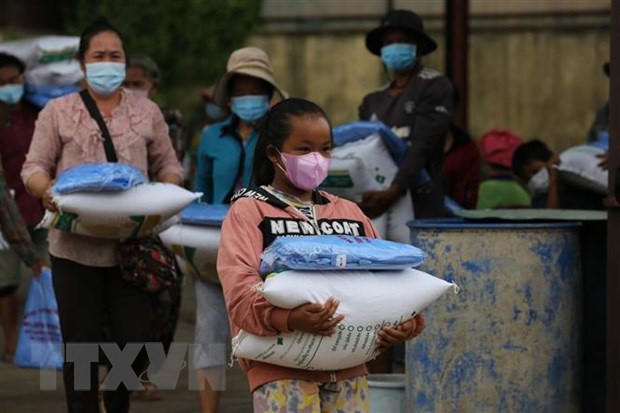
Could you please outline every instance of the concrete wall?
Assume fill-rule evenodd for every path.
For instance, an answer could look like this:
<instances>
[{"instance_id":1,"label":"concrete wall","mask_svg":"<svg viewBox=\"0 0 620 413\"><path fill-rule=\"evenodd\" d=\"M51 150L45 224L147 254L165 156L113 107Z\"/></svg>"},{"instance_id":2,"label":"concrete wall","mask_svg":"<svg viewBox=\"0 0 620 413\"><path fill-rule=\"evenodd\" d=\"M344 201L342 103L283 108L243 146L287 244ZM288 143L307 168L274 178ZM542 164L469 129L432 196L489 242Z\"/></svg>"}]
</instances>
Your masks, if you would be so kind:
<instances>
[{"instance_id":1,"label":"concrete wall","mask_svg":"<svg viewBox=\"0 0 620 413\"><path fill-rule=\"evenodd\" d=\"M525 138L537 137L546 141L557 151L583 141L597 109L607 100L609 82L601 70L602 63L609 59L609 14L599 11L595 13L546 14L518 16L480 16L472 18L469 55L470 94L469 99L469 123L472 134L477 137L486 130L496 127L509 127ZM307 25L301 30L290 28L270 31L268 26L261 34L254 35L247 43L264 48L271 55L278 80L293 96L306 97L319 103L327 110L335 125L356 119L358 106L363 96L385 82L387 78L379 59L365 50L364 35L366 30L338 28L338 22L331 21L327 30L317 29ZM426 58L426 65L444 70L444 41L442 23L440 17L430 17L424 22L440 45L438 51ZM345 21L341 24L346 28L350 22Z\"/></svg>"}]
</instances>

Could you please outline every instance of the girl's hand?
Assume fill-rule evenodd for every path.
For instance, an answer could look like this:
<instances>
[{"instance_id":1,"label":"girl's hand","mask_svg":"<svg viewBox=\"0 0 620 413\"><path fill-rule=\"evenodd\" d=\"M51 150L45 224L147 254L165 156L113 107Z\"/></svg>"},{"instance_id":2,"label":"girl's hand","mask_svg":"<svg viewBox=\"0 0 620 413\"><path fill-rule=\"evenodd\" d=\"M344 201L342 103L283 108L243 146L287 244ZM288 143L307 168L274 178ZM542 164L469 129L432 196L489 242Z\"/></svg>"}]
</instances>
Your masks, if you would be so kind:
<instances>
[{"instance_id":1,"label":"girl's hand","mask_svg":"<svg viewBox=\"0 0 620 413\"><path fill-rule=\"evenodd\" d=\"M379 333L378 344L379 345L378 352L383 352L396 344L413 338L419 335L424 330L426 323L423 314L419 314L411 319L402 323L395 328L383 327Z\"/></svg>"},{"instance_id":2,"label":"girl's hand","mask_svg":"<svg viewBox=\"0 0 620 413\"><path fill-rule=\"evenodd\" d=\"M299 331L319 335L330 336L335 333L337 325L344 319L343 315L334 316L339 304L337 300L331 298L323 305L314 303L302 305L291 311L288 320L288 326L290 330Z\"/></svg>"}]
</instances>

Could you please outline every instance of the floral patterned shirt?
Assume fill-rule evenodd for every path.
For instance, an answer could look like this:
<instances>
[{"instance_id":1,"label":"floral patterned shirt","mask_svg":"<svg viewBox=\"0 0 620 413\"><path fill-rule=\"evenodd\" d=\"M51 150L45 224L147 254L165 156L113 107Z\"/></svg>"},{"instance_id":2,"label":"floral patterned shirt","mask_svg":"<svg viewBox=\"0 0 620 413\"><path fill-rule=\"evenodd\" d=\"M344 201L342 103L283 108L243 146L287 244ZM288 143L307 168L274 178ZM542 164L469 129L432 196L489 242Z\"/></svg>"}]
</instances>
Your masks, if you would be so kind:
<instances>
[{"instance_id":1,"label":"floral patterned shirt","mask_svg":"<svg viewBox=\"0 0 620 413\"><path fill-rule=\"evenodd\" d=\"M31 146L21 173L24 184L36 173L41 172L53 178L66 169L80 164L106 162L102 133L95 120L91 118L78 93L74 93L49 102L40 113L36 123ZM155 181L163 179L166 175L177 175L182 181L183 173L182 167L177 159L168 134L168 129L159 107L147 98L142 98L122 89L120 103L105 120L113 142L119 162L133 165ZM117 241L100 239L72 234L51 228L49 239L51 255L91 266L102 267L119 265Z\"/></svg>"}]
</instances>

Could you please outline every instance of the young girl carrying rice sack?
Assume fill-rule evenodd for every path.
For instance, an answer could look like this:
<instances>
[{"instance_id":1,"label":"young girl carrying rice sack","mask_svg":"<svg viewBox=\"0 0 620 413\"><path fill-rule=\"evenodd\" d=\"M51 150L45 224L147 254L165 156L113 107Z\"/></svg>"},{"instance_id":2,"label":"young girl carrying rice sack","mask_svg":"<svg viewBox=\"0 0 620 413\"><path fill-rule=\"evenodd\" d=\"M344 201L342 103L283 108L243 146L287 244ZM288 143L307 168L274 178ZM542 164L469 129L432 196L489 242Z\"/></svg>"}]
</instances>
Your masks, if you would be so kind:
<instances>
[{"instance_id":1,"label":"young girl carrying rice sack","mask_svg":"<svg viewBox=\"0 0 620 413\"><path fill-rule=\"evenodd\" d=\"M233 337L242 330L258 336L270 336L297 331L326 336L333 335L344 316L337 314L339 302L333 298L321 303L309 303L291 310L276 307L268 302L256 288L262 281L259 271L261 252L279 236L304 235L298 228L310 224L315 230L313 235L322 234L322 228L348 228L352 235L377 237L377 233L371 222L354 203L314 189L325 179L330 160L332 145L331 127L323 110L314 103L301 99L287 99L274 106L266 116L255 151L253 181L256 186L238 192L223 225L217 267L228 311ZM279 411L284 405L287 411L300 411L310 405L313 410L363 412L369 411L367 372L365 365L334 371L301 370L240 358L239 363L248 375L255 412ZM417 336L424 328L424 318L420 315L393 328L382 328L378 347L382 352L397 343Z\"/></svg>"}]
</instances>

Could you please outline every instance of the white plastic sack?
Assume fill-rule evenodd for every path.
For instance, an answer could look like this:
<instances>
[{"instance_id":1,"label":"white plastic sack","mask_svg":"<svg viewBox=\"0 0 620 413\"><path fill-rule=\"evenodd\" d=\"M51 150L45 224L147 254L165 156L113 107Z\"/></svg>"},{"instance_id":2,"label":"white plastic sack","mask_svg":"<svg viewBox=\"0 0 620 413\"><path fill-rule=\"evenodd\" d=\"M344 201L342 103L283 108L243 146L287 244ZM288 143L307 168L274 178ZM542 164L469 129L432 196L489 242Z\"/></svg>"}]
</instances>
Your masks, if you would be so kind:
<instances>
[{"instance_id":1,"label":"white plastic sack","mask_svg":"<svg viewBox=\"0 0 620 413\"><path fill-rule=\"evenodd\" d=\"M220 228L194 225L179 224L173 226L159 234L160 238L164 244L177 255L189 263L193 268L199 278L214 282L219 283L215 269L217 258L218 248L220 236Z\"/></svg>"},{"instance_id":2,"label":"white plastic sack","mask_svg":"<svg viewBox=\"0 0 620 413\"><path fill-rule=\"evenodd\" d=\"M176 185L163 183L149 183L136 186L125 191L100 193L76 193L65 195L55 195L53 199L58 208L59 212L46 216L39 226L45 228L54 228L73 233L100 238L117 239L136 237L143 237L158 232L167 221L196 199L200 197L201 193L194 193Z\"/></svg>"},{"instance_id":3,"label":"white plastic sack","mask_svg":"<svg viewBox=\"0 0 620 413\"><path fill-rule=\"evenodd\" d=\"M32 85L63 86L75 84L83 79L83 74L76 58L79 46L79 37L71 36L43 36L15 41L0 43L0 51L14 55L24 62L26 66L25 77L25 82Z\"/></svg>"},{"instance_id":4,"label":"white plastic sack","mask_svg":"<svg viewBox=\"0 0 620 413\"><path fill-rule=\"evenodd\" d=\"M582 145L567 149L560 156L561 163L557 168L562 178L573 185L594 191L603 194L608 194L608 171L598 166L601 161L597 156L606 152L602 149L588 145Z\"/></svg>"},{"instance_id":5,"label":"white plastic sack","mask_svg":"<svg viewBox=\"0 0 620 413\"><path fill-rule=\"evenodd\" d=\"M83 77L83 73L77 61L65 61L39 66L29 69L25 73L25 82L28 84L42 86L63 86L76 84L81 81Z\"/></svg>"},{"instance_id":6,"label":"white plastic sack","mask_svg":"<svg viewBox=\"0 0 620 413\"><path fill-rule=\"evenodd\" d=\"M392 241L403 243L410 243L410 230L407 223L414 219L414 208L409 190L406 195L402 197L384 214L373 219L372 222L382 238Z\"/></svg>"},{"instance_id":7,"label":"white plastic sack","mask_svg":"<svg viewBox=\"0 0 620 413\"><path fill-rule=\"evenodd\" d=\"M73 36L43 36L38 37L0 43L0 51L14 55L24 62L28 68L49 64L57 62L68 61L75 59L79 48L79 37Z\"/></svg>"},{"instance_id":8,"label":"white plastic sack","mask_svg":"<svg viewBox=\"0 0 620 413\"><path fill-rule=\"evenodd\" d=\"M379 134L374 134L364 139L346 144L333 149L331 162L327 177L320 188L347 199L357 202L361 201L363 193L369 191L378 191L387 189L390 185L398 170L396 165Z\"/></svg>"},{"instance_id":9,"label":"white plastic sack","mask_svg":"<svg viewBox=\"0 0 620 413\"><path fill-rule=\"evenodd\" d=\"M337 313L346 316L337 328L337 333L330 337L325 337L299 332L267 337L260 337L242 331L232 340L233 356L289 367L311 370L335 370L353 367L375 358L377 334L382 327L397 325L411 318L437 299L455 285L414 269L373 272L368 271L316 272L289 271L271 275L263 284L261 292L270 303L281 308L292 309L306 303L325 303L331 296L341 301Z\"/></svg>"},{"instance_id":10,"label":"white plastic sack","mask_svg":"<svg viewBox=\"0 0 620 413\"><path fill-rule=\"evenodd\" d=\"M399 170L379 134L374 134L364 139L352 142L333 149L331 163L327 178L320 188L339 196L357 202L361 202L363 193L369 191L379 191L388 189ZM373 222L382 238L398 242L409 243L409 230L406 223L414 219L414 210L410 194L406 194L383 215L374 219Z\"/></svg>"},{"instance_id":11,"label":"white plastic sack","mask_svg":"<svg viewBox=\"0 0 620 413\"><path fill-rule=\"evenodd\" d=\"M410 230L407 224L410 221L414 220L414 208L409 190L407 193L398 200L384 215L386 218L386 233L384 238L388 240L407 244L411 243Z\"/></svg>"}]
</instances>

